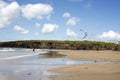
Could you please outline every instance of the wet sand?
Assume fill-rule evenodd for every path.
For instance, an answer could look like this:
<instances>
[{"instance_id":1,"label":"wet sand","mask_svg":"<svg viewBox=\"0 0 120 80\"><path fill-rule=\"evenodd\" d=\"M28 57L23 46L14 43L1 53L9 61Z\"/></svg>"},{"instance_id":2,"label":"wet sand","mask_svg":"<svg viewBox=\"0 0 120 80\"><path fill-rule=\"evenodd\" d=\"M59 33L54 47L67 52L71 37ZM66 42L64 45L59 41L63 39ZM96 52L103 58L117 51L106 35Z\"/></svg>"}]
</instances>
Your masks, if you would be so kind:
<instances>
[{"instance_id":1,"label":"wet sand","mask_svg":"<svg viewBox=\"0 0 120 80\"><path fill-rule=\"evenodd\" d=\"M49 70L52 72L63 73L60 75L55 75L49 76L50 78L50 80L103 80L101 79L106 80L120 80L120 52L116 51L76 51L72 50L74 51L60 51L61 54L63 54L67 55L68 58L76 60L93 60L97 63L92 64L88 64L76 65L68 66L60 68L56 68ZM102 61L107 61L109 62L98 63L96 62L101 60Z\"/></svg>"},{"instance_id":2,"label":"wet sand","mask_svg":"<svg viewBox=\"0 0 120 80\"><path fill-rule=\"evenodd\" d=\"M0 80L51 80L47 77L50 75L54 75L48 71L47 70L52 68L56 68L69 65L78 64L87 63L91 63L94 61L78 61L69 59L63 55L56 53L60 51L61 52L64 50L55 50L45 49L47 50L41 49L36 49L36 50L34 53L32 49L13 48L0 48Z\"/></svg>"}]
</instances>

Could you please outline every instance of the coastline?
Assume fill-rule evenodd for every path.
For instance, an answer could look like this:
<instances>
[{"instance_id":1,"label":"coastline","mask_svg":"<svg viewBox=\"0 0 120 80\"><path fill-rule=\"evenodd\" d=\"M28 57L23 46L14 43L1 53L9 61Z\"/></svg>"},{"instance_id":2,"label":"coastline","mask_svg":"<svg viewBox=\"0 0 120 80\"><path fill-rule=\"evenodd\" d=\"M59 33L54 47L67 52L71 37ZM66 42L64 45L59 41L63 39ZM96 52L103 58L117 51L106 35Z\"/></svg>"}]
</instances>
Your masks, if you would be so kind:
<instances>
[{"instance_id":1,"label":"coastline","mask_svg":"<svg viewBox=\"0 0 120 80\"><path fill-rule=\"evenodd\" d=\"M120 73L120 52L116 51L82 51L72 50L68 50L66 51L61 51L58 53L62 54L67 55L68 58L75 60L93 60L97 62L98 61L109 61L109 63L103 63L105 62L101 63L89 64L84 64L76 65L68 66L59 68L55 68L48 71L52 71L51 72L63 73L63 76L62 74L60 75L53 75L49 76L50 80L94 80L92 79L98 80L102 80L100 79L107 80L120 80L120 75L119 77Z\"/></svg>"}]
</instances>

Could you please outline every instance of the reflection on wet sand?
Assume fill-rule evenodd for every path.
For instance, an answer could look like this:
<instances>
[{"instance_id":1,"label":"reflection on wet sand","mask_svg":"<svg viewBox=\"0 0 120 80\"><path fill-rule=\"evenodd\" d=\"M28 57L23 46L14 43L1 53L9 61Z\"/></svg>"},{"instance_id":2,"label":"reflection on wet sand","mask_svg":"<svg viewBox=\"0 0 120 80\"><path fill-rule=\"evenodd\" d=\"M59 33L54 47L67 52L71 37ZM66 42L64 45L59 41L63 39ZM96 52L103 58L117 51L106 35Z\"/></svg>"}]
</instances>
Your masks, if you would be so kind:
<instances>
[{"instance_id":1,"label":"reflection on wet sand","mask_svg":"<svg viewBox=\"0 0 120 80\"><path fill-rule=\"evenodd\" d=\"M6 47L5 51L1 49L0 50L0 79L3 80L49 80L47 76L52 74L54 74L47 71L48 70L52 68L55 68L69 65L76 64L90 63L94 63L94 61L76 61L68 59L65 55L62 55L55 51L47 50L36 49L35 53L34 51L33 53L32 49L22 49L16 48L8 49L8 51ZM11 50L13 51L10 51Z\"/></svg>"}]
</instances>

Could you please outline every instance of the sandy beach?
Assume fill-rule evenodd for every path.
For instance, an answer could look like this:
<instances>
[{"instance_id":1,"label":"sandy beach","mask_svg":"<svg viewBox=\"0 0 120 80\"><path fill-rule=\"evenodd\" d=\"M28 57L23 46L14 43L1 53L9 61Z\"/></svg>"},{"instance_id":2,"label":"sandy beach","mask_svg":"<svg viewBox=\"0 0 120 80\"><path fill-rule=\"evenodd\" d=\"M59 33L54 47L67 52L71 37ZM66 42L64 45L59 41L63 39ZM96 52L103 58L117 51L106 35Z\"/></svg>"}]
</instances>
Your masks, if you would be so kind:
<instances>
[{"instance_id":1,"label":"sandy beach","mask_svg":"<svg viewBox=\"0 0 120 80\"><path fill-rule=\"evenodd\" d=\"M69 50L67 51L60 51L59 53L67 55L68 58L75 60L94 60L95 62L94 64L88 64L76 65L68 66L60 68L55 68L50 70L48 70L52 72L63 73L59 75L55 75L49 76L50 78L50 80L120 80L120 52L118 51L81 51ZM96 62L98 61L104 61L106 62L98 63Z\"/></svg>"}]
</instances>

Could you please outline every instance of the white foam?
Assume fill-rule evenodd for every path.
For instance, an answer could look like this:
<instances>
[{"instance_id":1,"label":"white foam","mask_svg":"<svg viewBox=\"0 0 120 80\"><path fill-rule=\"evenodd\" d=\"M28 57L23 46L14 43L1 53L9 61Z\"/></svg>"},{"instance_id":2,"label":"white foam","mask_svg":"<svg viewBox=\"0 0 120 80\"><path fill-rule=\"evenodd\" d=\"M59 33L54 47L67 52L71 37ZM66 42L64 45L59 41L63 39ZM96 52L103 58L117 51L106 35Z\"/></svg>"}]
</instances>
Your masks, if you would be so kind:
<instances>
[{"instance_id":1,"label":"white foam","mask_svg":"<svg viewBox=\"0 0 120 80\"><path fill-rule=\"evenodd\" d=\"M1 50L0 51L6 52L9 51L15 51L15 49L9 48L4 48Z\"/></svg>"},{"instance_id":2,"label":"white foam","mask_svg":"<svg viewBox=\"0 0 120 80\"><path fill-rule=\"evenodd\" d=\"M32 56L38 55L40 53L31 53L33 54L22 55L18 56L14 56L10 57L0 58L0 60L7 60L20 58Z\"/></svg>"}]
</instances>

